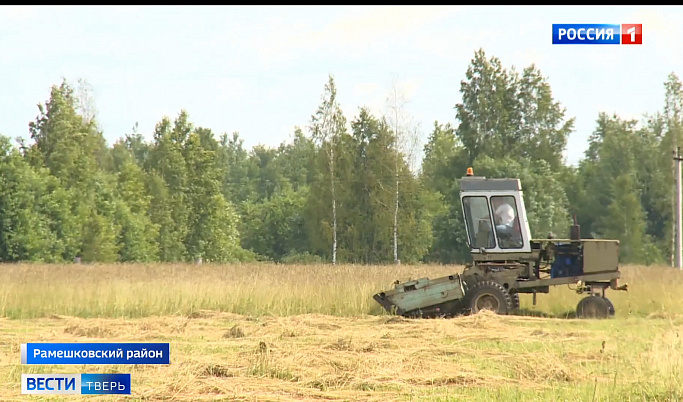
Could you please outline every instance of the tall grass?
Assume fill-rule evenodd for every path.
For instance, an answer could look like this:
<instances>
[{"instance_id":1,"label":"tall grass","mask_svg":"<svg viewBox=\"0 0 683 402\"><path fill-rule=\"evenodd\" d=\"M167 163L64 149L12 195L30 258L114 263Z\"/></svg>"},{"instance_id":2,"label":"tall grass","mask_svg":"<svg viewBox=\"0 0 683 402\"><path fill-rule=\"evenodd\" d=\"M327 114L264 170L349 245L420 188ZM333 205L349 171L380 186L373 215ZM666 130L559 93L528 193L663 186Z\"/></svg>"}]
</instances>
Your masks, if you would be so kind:
<instances>
[{"instance_id":1,"label":"tall grass","mask_svg":"<svg viewBox=\"0 0 683 402\"><path fill-rule=\"evenodd\" d=\"M286 316L307 313L316 313L341 316L384 313L383 309L371 298L374 293L391 288L393 281L441 276L461 271L462 267L431 265L409 266L314 265L277 265L271 264L221 265L145 264L75 265L41 265L19 264L0 266L0 316L12 318L31 318L59 315L85 317L139 317L169 315L188 315L200 310L215 310L255 316L265 315ZM626 266L622 268L622 283L629 283L629 292L608 291L608 296L616 306L618 316L629 315L637 316L683 314L683 272L667 267ZM566 286L551 287L550 294L538 295L538 306L531 306L531 296L522 295L522 308L558 315L574 310L581 297Z\"/></svg>"}]
</instances>

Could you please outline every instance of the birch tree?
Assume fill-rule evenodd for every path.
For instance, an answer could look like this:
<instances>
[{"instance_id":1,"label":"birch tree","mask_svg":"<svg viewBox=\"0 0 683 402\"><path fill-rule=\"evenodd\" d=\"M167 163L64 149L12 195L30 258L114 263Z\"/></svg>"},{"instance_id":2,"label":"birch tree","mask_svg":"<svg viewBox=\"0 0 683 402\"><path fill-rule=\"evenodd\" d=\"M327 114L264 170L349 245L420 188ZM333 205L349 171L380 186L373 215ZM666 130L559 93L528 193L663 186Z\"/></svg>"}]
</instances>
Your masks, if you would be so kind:
<instances>
[{"instance_id":1,"label":"birch tree","mask_svg":"<svg viewBox=\"0 0 683 402\"><path fill-rule=\"evenodd\" d=\"M96 118L97 112L94 95L94 90L91 84L86 79L80 78L76 89L76 98L77 110L82 117L85 123L88 124Z\"/></svg>"},{"instance_id":2,"label":"birch tree","mask_svg":"<svg viewBox=\"0 0 683 402\"><path fill-rule=\"evenodd\" d=\"M336 265L337 249L337 201L335 191L335 148L340 135L345 131L346 121L337 100L337 92L334 78L330 75L323 94L320 104L316 113L312 116L310 130L311 128L313 138L325 152L328 160L331 197L333 243L332 248L332 263Z\"/></svg>"},{"instance_id":3,"label":"birch tree","mask_svg":"<svg viewBox=\"0 0 683 402\"><path fill-rule=\"evenodd\" d=\"M665 95L664 115L670 143L672 144L671 148L675 151L680 145L681 125L683 110L683 94L681 82L676 74L672 72L668 75L667 80L664 85L666 90ZM671 248L672 252L670 256L671 267L673 266L676 234L676 221L672 218L671 225L673 235L671 239ZM676 216L676 207L674 202L671 202L671 206L672 216ZM675 169L675 161L671 157L671 172ZM671 186L674 190L671 193L673 201L675 186Z\"/></svg>"},{"instance_id":4,"label":"birch tree","mask_svg":"<svg viewBox=\"0 0 683 402\"><path fill-rule=\"evenodd\" d=\"M394 193L394 211L393 234L393 255L395 264L400 264L398 252L398 225L401 169L403 156L411 169L415 169L415 165L419 141L419 125L415 124L411 116L407 113L406 106L408 101L405 95L394 80L389 94L386 99L386 105L387 109L386 118L394 134L394 139L393 143L395 184ZM412 172L405 172L409 174Z\"/></svg>"}]
</instances>

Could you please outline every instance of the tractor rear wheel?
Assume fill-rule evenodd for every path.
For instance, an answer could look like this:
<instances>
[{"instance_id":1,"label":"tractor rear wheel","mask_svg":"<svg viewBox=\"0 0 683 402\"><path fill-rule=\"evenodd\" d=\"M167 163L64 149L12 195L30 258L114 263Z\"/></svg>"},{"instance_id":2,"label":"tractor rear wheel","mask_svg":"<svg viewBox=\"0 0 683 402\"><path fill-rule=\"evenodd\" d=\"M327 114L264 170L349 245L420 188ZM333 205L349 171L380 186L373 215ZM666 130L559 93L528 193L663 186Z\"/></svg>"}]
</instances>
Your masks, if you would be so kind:
<instances>
[{"instance_id":1,"label":"tractor rear wheel","mask_svg":"<svg viewBox=\"0 0 683 402\"><path fill-rule=\"evenodd\" d=\"M490 310L498 314L505 315L513 308L513 303L511 295L503 286L496 282L492 281L481 281L476 283L468 290L467 299L467 305L471 313L475 314L482 310Z\"/></svg>"},{"instance_id":2,"label":"tractor rear wheel","mask_svg":"<svg viewBox=\"0 0 683 402\"><path fill-rule=\"evenodd\" d=\"M610 314L610 304L604 298L594 295L586 297L579 302L576 310L578 318L599 318L597 319L607 318Z\"/></svg>"},{"instance_id":3,"label":"tractor rear wheel","mask_svg":"<svg viewBox=\"0 0 683 402\"><path fill-rule=\"evenodd\" d=\"M608 299L607 298L603 298L604 300L608 305L609 312L609 316L614 316L615 314L615 309L613 303Z\"/></svg>"}]
</instances>

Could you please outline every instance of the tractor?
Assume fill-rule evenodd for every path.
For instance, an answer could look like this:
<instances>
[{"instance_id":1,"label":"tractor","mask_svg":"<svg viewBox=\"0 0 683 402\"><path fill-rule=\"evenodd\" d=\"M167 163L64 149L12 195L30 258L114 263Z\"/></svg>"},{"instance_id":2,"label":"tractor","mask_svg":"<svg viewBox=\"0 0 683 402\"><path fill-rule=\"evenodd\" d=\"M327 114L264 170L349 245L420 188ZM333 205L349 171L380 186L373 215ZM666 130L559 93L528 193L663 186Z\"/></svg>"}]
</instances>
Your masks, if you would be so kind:
<instances>
[{"instance_id":1,"label":"tractor","mask_svg":"<svg viewBox=\"0 0 683 402\"><path fill-rule=\"evenodd\" d=\"M550 286L575 285L576 293L588 295L577 304L576 313L577 318L609 318L615 314L614 304L604 295L607 289L626 291L627 285L619 286L619 240L582 239L575 216L568 239L558 239L551 233L544 239L532 239L527 218L520 179L475 177L471 168L467 168L466 176L460 179L460 197L468 245L473 262L467 264L462 272L434 279L424 278L404 282L396 281L393 289L374 294L373 299L389 312L407 317L447 317L476 313L482 310L491 310L498 314L509 314L519 309L519 293L531 294L535 306L537 293L549 293Z\"/></svg>"}]
</instances>

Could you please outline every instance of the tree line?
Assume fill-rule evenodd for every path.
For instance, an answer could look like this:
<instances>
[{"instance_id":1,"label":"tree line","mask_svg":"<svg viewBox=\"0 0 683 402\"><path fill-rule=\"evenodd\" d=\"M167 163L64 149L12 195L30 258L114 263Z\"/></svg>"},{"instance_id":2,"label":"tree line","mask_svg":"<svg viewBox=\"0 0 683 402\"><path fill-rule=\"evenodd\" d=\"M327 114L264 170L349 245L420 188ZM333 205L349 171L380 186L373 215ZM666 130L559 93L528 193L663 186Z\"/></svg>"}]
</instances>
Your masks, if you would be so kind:
<instances>
[{"instance_id":1,"label":"tree line","mask_svg":"<svg viewBox=\"0 0 683 402\"><path fill-rule=\"evenodd\" d=\"M97 124L90 92L63 82L52 87L48 101L39 105L37 118L29 124L31 142L0 136L0 261L62 262L77 259L88 262L188 262L198 260L224 263L246 261L361 263L461 263L469 260L457 182L471 165L479 176L521 178L532 235L537 238L552 232L564 238L575 215L585 237L619 239L622 262L650 264L671 262L675 210L672 150L680 144L683 102L682 84L674 72L667 76L662 110L637 122L599 112L586 154L576 167L565 165L562 156L574 123L535 64L516 72L480 49L475 53L461 83L462 101L454 106L455 124L433 122L420 164L415 165L417 126L409 121L404 99L394 91L389 100L389 112L378 117L362 106L351 118L342 111L333 77L326 81L319 106L304 127L295 129L293 140L274 148L261 145L246 150L238 133L215 135L211 129L194 125L186 111L159 120L149 141L136 128L109 146Z\"/></svg>"}]
</instances>

